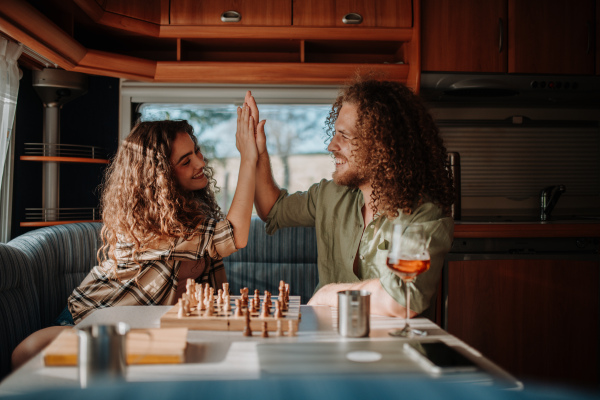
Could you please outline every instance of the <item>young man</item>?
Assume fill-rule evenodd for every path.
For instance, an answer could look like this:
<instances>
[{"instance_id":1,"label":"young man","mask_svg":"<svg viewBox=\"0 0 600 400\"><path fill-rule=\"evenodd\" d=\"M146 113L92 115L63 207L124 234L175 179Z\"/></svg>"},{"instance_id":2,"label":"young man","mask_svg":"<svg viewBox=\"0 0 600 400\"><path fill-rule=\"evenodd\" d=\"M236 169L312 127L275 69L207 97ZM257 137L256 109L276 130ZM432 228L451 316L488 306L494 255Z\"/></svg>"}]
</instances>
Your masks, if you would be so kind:
<instances>
[{"instance_id":1,"label":"young man","mask_svg":"<svg viewBox=\"0 0 600 400\"><path fill-rule=\"evenodd\" d=\"M291 194L277 186L273 179L264 130L264 120L257 127L257 144L259 155L256 172L255 207L260 218L267 222L266 229L269 235L286 226L315 226L317 235L319 284L308 304L337 306L337 291L366 289L371 292L371 313L390 316L406 316L404 287L400 279L385 264L394 223L423 223L430 244L431 268L417 278L412 289L410 318L429 309L436 292L444 257L450 248L453 235L453 221L449 216L454 197L451 174L446 167L447 153L434 121L418 97L402 84L395 82L366 80L356 82L342 91L333 105L326 122L329 139L328 149L336 159L332 181L324 180L311 186L308 191ZM256 122L259 116L255 101L249 91L246 98Z\"/></svg>"}]
</instances>

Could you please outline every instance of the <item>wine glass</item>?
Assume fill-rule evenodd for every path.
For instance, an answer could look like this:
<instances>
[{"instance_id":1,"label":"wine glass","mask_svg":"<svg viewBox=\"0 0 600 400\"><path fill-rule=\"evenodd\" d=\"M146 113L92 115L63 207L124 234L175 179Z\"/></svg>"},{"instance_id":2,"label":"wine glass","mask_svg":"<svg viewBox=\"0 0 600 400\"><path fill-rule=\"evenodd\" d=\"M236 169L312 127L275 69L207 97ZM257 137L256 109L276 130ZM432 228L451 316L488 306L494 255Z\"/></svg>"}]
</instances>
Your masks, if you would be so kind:
<instances>
[{"instance_id":1,"label":"wine glass","mask_svg":"<svg viewBox=\"0 0 600 400\"><path fill-rule=\"evenodd\" d=\"M427 248L428 242L425 237L424 228L421 224L395 224L393 229L392 240L387 259L387 266L397 275L401 278L405 285L406 305L406 312L405 325L403 329L394 330L389 332L389 335L394 336L410 337L417 336L425 336L427 332L411 328L409 323L410 311L410 287L416 276L428 270L430 266L430 256Z\"/></svg>"}]
</instances>

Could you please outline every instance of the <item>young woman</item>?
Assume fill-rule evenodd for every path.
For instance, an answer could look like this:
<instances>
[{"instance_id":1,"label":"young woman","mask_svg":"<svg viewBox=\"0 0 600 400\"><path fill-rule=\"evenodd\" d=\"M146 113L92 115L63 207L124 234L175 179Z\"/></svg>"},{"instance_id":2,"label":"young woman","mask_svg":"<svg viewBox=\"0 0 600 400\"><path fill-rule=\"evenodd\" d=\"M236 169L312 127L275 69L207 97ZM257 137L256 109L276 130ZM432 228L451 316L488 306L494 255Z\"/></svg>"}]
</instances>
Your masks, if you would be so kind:
<instances>
[{"instance_id":1,"label":"young woman","mask_svg":"<svg viewBox=\"0 0 600 400\"><path fill-rule=\"evenodd\" d=\"M222 258L247 245L254 195L257 152L255 133L255 124L245 104L238 112L236 144L241 156L238 184L228 215L224 216L214 197L212 171L206 164L191 127L186 121L163 121L143 122L136 125L121 146L106 173L101 202L103 225L101 233L103 244L98 252L99 265L95 266L68 299L68 310L63 311L56 325L35 332L18 345L12 356L13 370L21 365L51 342L62 330L79 322L96 309L113 306L136 305L173 305L185 290L185 285L188 278L219 288L226 279Z\"/></svg>"}]
</instances>

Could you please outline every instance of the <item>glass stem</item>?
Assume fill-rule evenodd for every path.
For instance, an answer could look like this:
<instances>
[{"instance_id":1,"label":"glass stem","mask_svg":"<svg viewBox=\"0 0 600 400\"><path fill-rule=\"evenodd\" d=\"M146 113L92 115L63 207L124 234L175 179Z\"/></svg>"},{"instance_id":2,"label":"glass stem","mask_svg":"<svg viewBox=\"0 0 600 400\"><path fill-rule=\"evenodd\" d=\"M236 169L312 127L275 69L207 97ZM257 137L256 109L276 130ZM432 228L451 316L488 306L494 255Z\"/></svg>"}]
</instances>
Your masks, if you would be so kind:
<instances>
[{"instance_id":1,"label":"glass stem","mask_svg":"<svg viewBox=\"0 0 600 400\"><path fill-rule=\"evenodd\" d=\"M409 328L410 308L410 296L409 287L410 281L406 279L405 283L406 309L406 318L405 329Z\"/></svg>"}]
</instances>

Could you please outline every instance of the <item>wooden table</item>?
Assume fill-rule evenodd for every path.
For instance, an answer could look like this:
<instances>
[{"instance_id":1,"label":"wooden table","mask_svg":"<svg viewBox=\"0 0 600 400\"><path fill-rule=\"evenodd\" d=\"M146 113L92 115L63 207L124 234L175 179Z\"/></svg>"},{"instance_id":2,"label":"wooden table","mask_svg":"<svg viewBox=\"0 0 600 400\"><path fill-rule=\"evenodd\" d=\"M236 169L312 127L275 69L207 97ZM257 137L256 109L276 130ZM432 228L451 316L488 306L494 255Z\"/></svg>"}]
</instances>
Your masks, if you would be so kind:
<instances>
[{"instance_id":1,"label":"wooden table","mask_svg":"<svg viewBox=\"0 0 600 400\"><path fill-rule=\"evenodd\" d=\"M296 336L262 338L259 331L251 337L244 337L241 332L215 331L189 331L185 363L165 365L129 365L126 379L130 382L221 380L255 380L277 375L283 377L311 375L347 376L355 372L362 377L370 375L379 377L382 373L433 379L485 383L496 382L511 388L521 388L520 382L476 351L427 319L412 319L411 326L428 331L428 336L415 340L427 341L440 340L456 348L479 365L484 372L433 376L400 350L407 339L389 337L388 330L404 327L404 319L371 315L371 330L369 338L341 338L337 332L337 310L326 306L301 306L302 319ZM43 388L78 387L76 367L44 367L41 353L5 379L0 385L0 395L20 393ZM95 311L77 327L125 321L134 329L159 327L160 317L169 310L171 306L141 306L137 307L114 307ZM347 357L348 352L366 350L382 353L381 361L370 363L349 361ZM393 352L396 357L389 357Z\"/></svg>"}]
</instances>

